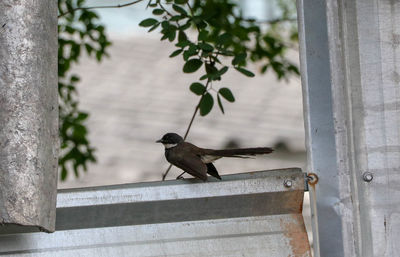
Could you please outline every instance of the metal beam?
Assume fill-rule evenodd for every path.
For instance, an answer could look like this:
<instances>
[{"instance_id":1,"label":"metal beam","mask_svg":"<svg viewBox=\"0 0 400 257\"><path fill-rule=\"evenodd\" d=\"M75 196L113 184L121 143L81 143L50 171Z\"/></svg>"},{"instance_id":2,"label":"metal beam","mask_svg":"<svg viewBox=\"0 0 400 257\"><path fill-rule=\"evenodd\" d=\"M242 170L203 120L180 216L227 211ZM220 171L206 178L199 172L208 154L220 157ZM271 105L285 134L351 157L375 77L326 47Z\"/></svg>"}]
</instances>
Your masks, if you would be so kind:
<instances>
[{"instance_id":1,"label":"metal beam","mask_svg":"<svg viewBox=\"0 0 400 257\"><path fill-rule=\"evenodd\" d=\"M0 127L0 224L5 226L14 225L34 227L47 231L53 231L55 226L58 143L58 105L57 82L57 2L52 0L34 1L30 0L24 1L2 0L0 4Z\"/></svg>"},{"instance_id":2,"label":"metal beam","mask_svg":"<svg viewBox=\"0 0 400 257\"><path fill-rule=\"evenodd\" d=\"M15 256L75 256L79 255L96 256L237 256L241 254L248 256L311 256L309 245L301 213L304 189L304 176L300 169L287 169L223 176L221 181L212 180L206 183L193 179L173 181L144 183L68 190L61 190L58 195L56 232L51 234L37 233L15 233L18 231L7 231L7 234L0 234L0 254L11 254ZM291 183L290 187L284 185L289 179Z\"/></svg>"}]
</instances>

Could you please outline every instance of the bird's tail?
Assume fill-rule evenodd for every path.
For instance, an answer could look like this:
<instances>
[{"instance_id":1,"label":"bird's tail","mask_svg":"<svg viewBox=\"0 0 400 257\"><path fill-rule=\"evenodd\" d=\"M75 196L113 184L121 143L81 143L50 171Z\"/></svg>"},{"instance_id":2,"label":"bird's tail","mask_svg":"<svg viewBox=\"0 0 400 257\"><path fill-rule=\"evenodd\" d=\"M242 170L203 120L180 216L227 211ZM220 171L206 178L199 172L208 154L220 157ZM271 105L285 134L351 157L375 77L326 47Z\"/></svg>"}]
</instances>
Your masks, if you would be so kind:
<instances>
[{"instance_id":1,"label":"bird's tail","mask_svg":"<svg viewBox=\"0 0 400 257\"><path fill-rule=\"evenodd\" d=\"M223 157L232 157L243 158L247 158L250 156L269 154L273 152L273 149L268 147L259 147L255 148L246 148L228 149L222 150L204 149L206 155L209 155Z\"/></svg>"}]
</instances>

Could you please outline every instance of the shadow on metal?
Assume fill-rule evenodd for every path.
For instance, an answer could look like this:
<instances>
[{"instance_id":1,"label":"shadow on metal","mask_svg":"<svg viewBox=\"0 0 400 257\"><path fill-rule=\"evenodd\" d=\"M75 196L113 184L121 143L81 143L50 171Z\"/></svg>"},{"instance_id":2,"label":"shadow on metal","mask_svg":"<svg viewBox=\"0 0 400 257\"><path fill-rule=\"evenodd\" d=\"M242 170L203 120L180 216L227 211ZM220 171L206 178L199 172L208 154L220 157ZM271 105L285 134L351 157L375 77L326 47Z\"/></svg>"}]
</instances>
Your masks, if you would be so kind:
<instances>
[{"instance_id":1,"label":"shadow on metal","mask_svg":"<svg viewBox=\"0 0 400 257\"><path fill-rule=\"evenodd\" d=\"M301 212L302 208L304 188L304 174L297 168L255 172L223 176L222 181L212 180L206 183L194 179L144 183L66 190L59 190L57 208L56 232L51 234L41 233L16 233L18 229L2 228L0 234L0 255L61 256L87 255L92 256L258 256L311 256L307 237Z\"/></svg>"}]
</instances>

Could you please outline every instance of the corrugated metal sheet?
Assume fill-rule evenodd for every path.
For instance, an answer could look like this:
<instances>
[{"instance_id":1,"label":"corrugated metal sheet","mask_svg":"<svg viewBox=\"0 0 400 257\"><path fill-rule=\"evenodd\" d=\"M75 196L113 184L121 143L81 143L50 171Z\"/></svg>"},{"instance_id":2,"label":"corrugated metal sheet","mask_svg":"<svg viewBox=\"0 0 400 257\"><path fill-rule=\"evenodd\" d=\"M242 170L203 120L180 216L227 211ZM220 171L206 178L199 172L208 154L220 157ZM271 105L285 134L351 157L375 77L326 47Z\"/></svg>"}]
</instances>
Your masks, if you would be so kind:
<instances>
[{"instance_id":1,"label":"corrugated metal sheet","mask_svg":"<svg viewBox=\"0 0 400 257\"><path fill-rule=\"evenodd\" d=\"M285 169L224 176L222 181L213 180L207 183L191 180L144 183L59 191L58 198L56 232L52 234L37 233L0 234L0 255L29 256L286 256L310 256L310 250L301 212L304 192L304 176L300 169ZM293 183L291 187L284 186L287 179Z\"/></svg>"},{"instance_id":2,"label":"corrugated metal sheet","mask_svg":"<svg viewBox=\"0 0 400 257\"><path fill-rule=\"evenodd\" d=\"M386 257L399 256L400 246L400 144L400 1L358 0L347 1L341 0L320 1L316 0L299 0L299 14L302 74L308 154L310 171L318 174L319 182L316 186L316 207L313 217L317 217L314 236L317 255L319 245L321 257L359 257Z\"/></svg>"}]
</instances>

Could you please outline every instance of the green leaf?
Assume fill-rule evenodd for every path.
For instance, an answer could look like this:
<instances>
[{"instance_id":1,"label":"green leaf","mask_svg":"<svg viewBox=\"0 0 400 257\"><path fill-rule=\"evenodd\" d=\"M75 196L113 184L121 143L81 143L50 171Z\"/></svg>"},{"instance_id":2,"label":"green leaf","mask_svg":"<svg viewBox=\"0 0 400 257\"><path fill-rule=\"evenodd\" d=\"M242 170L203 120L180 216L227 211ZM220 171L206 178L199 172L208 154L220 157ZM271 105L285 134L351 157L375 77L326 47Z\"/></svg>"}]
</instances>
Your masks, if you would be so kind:
<instances>
[{"instance_id":1,"label":"green leaf","mask_svg":"<svg viewBox=\"0 0 400 257\"><path fill-rule=\"evenodd\" d=\"M204 74L204 75L200 77L200 80L204 80L208 78L208 74Z\"/></svg>"},{"instance_id":2,"label":"green leaf","mask_svg":"<svg viewBox=\"0 0 400 257\"><path fill-rule=\"evenodd\" d=\"M218 49L218 50L220 54L220 55L227 56L235 56L235 53L232 51L231 51L224 49Z\"/></svg>"},{"instance_id":3,"label":"green leaf","mask_svg":"<svg viewBox=\"0 0 400 257\"><path fill-rule=\"evenodd\" d=\"M184 61L187 61L190 57L191 56L193 55L191 54L190 53L188 50L185 50L183 54L183 57Z\"/></svg>"},{"instance_id":4,"label":"green leaf","mask_svg":"<svg viewBox=\"0 0 400 257\"><path fill-rule=\"evenodd\" d=\"M156 29L160 24L161 23L157 23L151 27L148 31L149 32L150 32Z\"/></svg>"},{"instance_id":5,"label":"green leaf","mask_svg":"<svg viewBox=\"0 0 400 257\"><path fill-rule=\"evenodd\" d=\"M232 36L231 34L226 32L227 33L224 33L218 36L217 40L217 44L222 45L224 45L230 43L232 40Z\"/></svg>"},{"instance_id":6,"label":"green leaf","mask_svg":"<svg viewBox=\"0 0 400 257\"><path fill-rule=\"evenodd\" d=\"M183 50L184 49L177 49L179 50L175 50L169 57L171 58L176 56L180 54Z\"/></svg>"},{"instance_id":7,"label":"green leaf","mask_svg":"<svg viewBox=\"0 0 400 257\"><path fill-rule=\"evenodd\" d=\"M169 38L169 36L168 32L164 32L164 34L161 38L160 40L162 41L168 38Z\"/></svg>"},{"instance_id":8,"label":"green leaf","mask_svg":"<svg viewBox=\"0 0 400 257\"><path fill-rule=\"evenodd\" d=\"M175 45L176 47L180 47L183 48L189 45L191 42L187 40L183 40L185 41L180 41L176 44Z\"/></svg>"},{"instance_id":9,"label":"green leaf","mask_svg":"<svg viewBox=\"0 0 400 257\"><path fill-rule=\"evenodd\" d=\"M220 89L219 89L218 93L222 96L228 101L230 102L234 102L235 100L235 99L230 89L225 87Z\"/></svg>"},{"instance_id":10,"label":"green leaf","mask_svg":"<svg viewBox=\"0 0 400 257\"><path fill-rule=\"evenodd\" d=\"M220 109L223 114L224 114L224 109L219 95L217 95L217 101Z\"/></svg>"},{"instance_id":11,"label":"green leaf","mask_svg":"<svg viewBox=\"0 0 400 257\"><path fill-rule=\"evenodd\" d=\"M199 59L190 59L184 64L183 68L183 72L186 73L192 73L196 71L202 66L203 62Z\"/></svg>"},{"instance_id":12,"label":"green leaf","mask_svg":"<svg viewBox=\"0 0 400 257\"><path fill-rule=\"evenodd\" d=\"M96 58L98 62L100 62L102 57L102 53L99 51L97 51L96 54Z\"/></svg>"},{"instance_id":13,"label":"green leaf","mask_svg":"<svg viewBox=\"0 0 400 257\"><path fill-rule=\"evenodd\" d=\"M221 80L221 77L219 76L219 72L217 68L216 69L215 64L211 64L207 63L205 65L207 75L208 73L208 78L212 80Z\"/></svg>"},{"instance_id":14,"label":"green leaf","mask_svg":"<svg viewBox=\"0 0 400 257\"><path fill-rule=\"evenodd\" d=\"M269 66L267 63L266 65L264 65L261 69L261 73L265 73L267 70Z\"/></svg>"},{"instance_id":15,"label":"green leaf","mask_svg":"<svg viewBox=\"0 0 400 257\"><path fill-rule=\"evenodd\" d=\"M158 22L156 19L152 18L147 18L149 19L142 20L139 24L139 26L145 27L149 27L152 26Z\"/></svg>"},{"instance_id":16,"label":"green leaf","mask_svg":"<svg viewBox=\"0 0 400 257\"><path fill-rule=\"evenodd\" d=\"M287 68L287 70L292 72L298 75L300 75L300 71L299 71L298 67L292 64L290 64Z\"/></svg>"},{"instance_id":17,"label":"green leaf","mask_svg":"<svg viewBox=\"0 0 400 257\"><path fill-rule=\"evenodd\" d=\"M80 78L78 76L74 75L72 75L70 79L71 83L80 81Z\"/></svg>"},{"instance_id":18,"label":"green leaf","mask_svg":"<svg viewBox=\"0 0 400 257\"><path fill-rule=\"evenodd\" d=\"M186 30L186 29L190 28L191 24L191 19L188 19L185 25L181 26L180 29L181 30Z\"/></svg>"},{"instance_id":19,"label":"green leaf","mask_svg":"<svg viewBox=\"0 0 400 257\"><path fill-rule=\"evenodd\" d=\"M240 64L245 61L245 60L247 56L247 54L245 53L240 53L238 54L234 57L232 61L232 65L236 65Z\"/></svg>"},{"instance_id":20,"label":"green leaf","mask_svg":"<svg viewBox=\"0 0 400 257\"><path fill-rule=\"evenodd\" d=\"M195 82L191 84L190 89L194 94L198 95L202 95L206 92L206 88L203 84L196 82Z\"/></svg>"},{"instance_id":21,"label":"green leaf","mask_svg":"<svg viewBox=\"0 0 400 257\"><path fill-rule=\"evenodd\" d=\"M86 43L85 42L85 47L88 54L91 55L91 54L94 49L90 44Z\"/></svg>"},{"instance_id":22,"label":"green leaf","mask_svg":"<svg viewBox=\"0 0 400 257\"><path fill-rule=\"evenodd\" d=\"M197 50L197 46L194 44L190 43L190 45L188 49L189 50L184 51L184 52L183 56L185 61L186 61L192 56L197 55L198 51Z\"/></svg>"},{"instance_id":23,"label":"green leaf","mask_svg":"<svg viewBox=\"0 0 400 257\"><path fill-rule=\"evenodd\" d=\"M171 24L167 21L163 21L162 23L161 21L161 25L163 29L168 29L170 25Z\"/></svg>"},{"instance_id":24,"label":"green leaf","mask_svg":"<svg viewBox=\"0 0 400 257\"><path fill-rule=\"evenodd\" d=\"M162 9L155 9L151 12L155 15L162 15L164 12L164 10Z\"/></svg>"},{"instance_id":25,"label":"green leaf","mask_svg":"<svg viewBox=\"0 0 400 257\"><path fill-rule=\"evenodd\" d=\"M76 29L70 26L65 26L65 31L69 33L69 34L73 34L76 30L77 31Z\"/></svg>"},{"instance_id":26,"label":"green leaf","mask_svg":"<svg viewBox=\"0 0 400 257\"><path fill-rule=\"evenodd\" d=\"M199 43L198 45L203 51L210 52L214 50L214 47L211 45L207 43Z\"/></svg>"},{"instance_id":27,"label":"green leaf","mask_svg":"<svg viewBox=\"0 0 400 257\"><path fill-rule=\"evenodd\" d=\"M169 20L175 22L181 20L185 18L185 16L181 15L176 15L172 16Z\"/></svg>"},{"instance_id":28,"label":"green leaf","mask_svg":"<svg viewBox=\"0 0 400 257\"><path fill-rule=\"evenodd\" d=\"M212 109L214 102L212 95L210 93L206 93L202 98L199 105L200 111L200 115L202 116L206 116Z\"/></svg>"},{"instance_id":29,"label":"green leaf","mask_svg":"<svg viewBox=\"0 0 400 257\"><path fill-rule=\"evenodd\" d=\"M176 30L170 30L168 34L168 39L170 42L174 41L174 40L176 36Z\"/></svg>"},{"instance_id":30,"label":"green leaf","mask_svg":"<svg viewBox=\"0 0 400 257\"><path fill-rule=\"evenodd\" d=\"M199 33L198 37L198 41L206 41L209 33L207 30L201 30Z\"/></svg>"},{"instance_id":31,"label":"green leaf","mask_svg":"<svg viewBox=\"0 0 400 257\"><path fill-rule=\"evenodd\" d=\"M63 164L61 174L61 180L64 181L66 179L67 175L67 171L65 166Z\"/></svg>"},{"instance_id":32,"label":"green leaf","mask_svg":"<svg viewBox=\"0 0 400 257\"><path fill-rule=\"evenodd\" d=\"M77 116L76 121L82 121L87 119L89 115L89 114L84 112L80 112L78 115L78 118Z\"/></svg>"},{"instance_id":33,"label":"green leaf","mask_svg":"<svg viewBox=\"0 0 400 257\"><path fill-rule=\"evenodd\" d=\"M182 4L180 5L188 3L188 0L175 0L173 1L177 4Z\"/></svg>"},{"instance_id":34,"label":"green leaf","mask_svg":"<svg viewBox=\"0 0 400 257\"><path fill-rule=\"evenodd\" d=\"M226 66L225 66L218 71L218 76L221 76L227 72L229 68Z\"/></svg>"},{"instance_id":35,"label":"green leaf","mask_svg":"<svg viewBox=\"0 0 400 257\"><path fill-rule=\"evenodd\" d=\"M188 41L187 38L187 36L184 31L179 31L178 36L178 42Z\"/></svg>"},{"instance_id":36,"label":"green leaf","mask_svg":"<svg viewBox=\"0 0 400 257\"><path fill-rule=\"evenodd\" d=\"M197 26L199 29L203 29L207 27L207 23L203 21L202 21L198 23L197 22Z\"/></svg>"},{"instance_id":37,"label":"green leaf","mask_svg":"<svg viewBox=\"0 0 400 257\"><path fill-rule=\"evenodd\" d=\"M82 163L77 164L79 163L74 163L73 167L74 173L77 178L79 178L79 174L78 170L79 164L80 164Z\"/></svg>"},{"instance_id":38,"label":"green leaf","mask_svg":"<svg viewBox=\"0 0 400 257\"><path fill-rule=\"evenodd\" d=\"M177 31L178 29L178 27L176 25L170 24L168 28L170 30L172 30Z\"/></svg>"},{"instance_id":39,"label":"green leaf","mask_svg":"<svg viewBox=\"0 0 400 257\"><path fill-rule=\"evenodd\" d=\"M243 68L239 67L234 67L236 70L240 72L246 76L250 77L254 77L255 75L255 74Z\"/></svg>"},{"instance_id":40,"label":"green leaf","mask_svg":"<svg viewBox=\"0 0 400 257\"><path fill-rule=\"evenodd\" d=\"M172 6L175 11L183 15L183 16L187 16L187 14L186 10L185 10L181 7L175 4L172 5L174 6Z\"/></svg>"}]
</instances>

